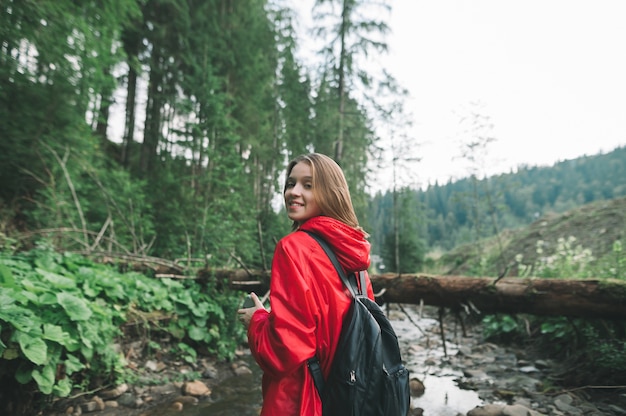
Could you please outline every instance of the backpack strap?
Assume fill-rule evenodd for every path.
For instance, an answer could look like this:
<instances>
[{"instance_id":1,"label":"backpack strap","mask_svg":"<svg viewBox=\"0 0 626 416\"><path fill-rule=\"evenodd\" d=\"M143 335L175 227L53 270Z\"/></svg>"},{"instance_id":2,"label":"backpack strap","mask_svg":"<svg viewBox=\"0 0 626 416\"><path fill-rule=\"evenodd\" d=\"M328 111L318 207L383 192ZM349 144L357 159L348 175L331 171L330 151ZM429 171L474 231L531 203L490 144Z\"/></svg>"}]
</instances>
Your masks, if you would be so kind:
<instances>
[{"instance_id":1,"label":"backpack strap","mask_svg":"<svg viewBox=\"0 0 626 416\"><path fill-rule=\"evenodd\" d=\"M325 382L319 361L318 357L316 355L307 360L307 367L308 367L314 382L316 388L320 397L321 398L325 388Z\"/></svg>"},{"instance_id":2,"label":"backpack strap","mask_svg":"<svg viewBox=\"0 0 626 416\"><path fill-rule=\"evenodd\" d=\"M365 271L359 271L360 285L353 285L348 278L344 270L341 266L335 254L325 240L317 234L307 230L300 230L308 234L317 241L324 250L334 266L344 285L350 292L353 298L364 295L362 294L366 292L366 286ZM319 361L318 356L314 356L307 361L307 365L309 369L320 398L322 398L325 386L325 382Z\"/></svg>"},{"instance_id":3,"label":"backpack strap","mask_svg":"<svg viewBox=\"0 0 626 416\"><path fill-rule=\"evenodd\" d=\"M344 270L341 266L335 254L332 250L327 242L321 237L317 234L307 230L300 230L308 234L317 241L326 253L336 270L345 286L350 292L351 296L355 298L358 296L364 294L363 290L365 287L365 275L364 271L359 272L361 280L361 288L357 285L355 286L348 278Z\"/></svg>"}]
</instances>

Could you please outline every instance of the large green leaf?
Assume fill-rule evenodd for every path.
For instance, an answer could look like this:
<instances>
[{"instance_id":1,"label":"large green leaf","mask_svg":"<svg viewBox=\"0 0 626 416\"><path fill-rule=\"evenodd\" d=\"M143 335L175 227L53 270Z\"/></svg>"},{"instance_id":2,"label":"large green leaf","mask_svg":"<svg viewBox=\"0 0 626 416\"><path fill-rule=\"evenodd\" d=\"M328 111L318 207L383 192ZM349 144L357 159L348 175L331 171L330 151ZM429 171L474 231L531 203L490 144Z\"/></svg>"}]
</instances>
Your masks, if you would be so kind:
<instances>
[{"instance_id":1,"label":"large green leaf","mask_svg":"<svg viewBox=\"0 0 626 416\"><path fill-rule=\"evenodd\" d=\"M54 369L50 366L46 366L40 369L39 368L32 370L32 378L36 381L41 392L45 394L51 394L52 392L55 380L55 374Z\"/></svg>"},{"instance_id":2,"label":"large green leaf","mask_svg":"<svg viewBox=\"0 0 626 416\"><path fill-rule=\"evenodd\" d=\"M23 354L32 362L37 365L43 365L47 359L47 346L44 340L39 336L33 336L27 333L20 331L18 331L16 335L17 341L19 344Z\"/></svg>"},{"instance_id":3,"label":"large green leaf","mask_svg":"<svg viewBox=\"0 0 626 416\"><path fill-rule=\"evenodd\" d=\"M55 395L59 397L68 397L71 392L72 388L72 384L69 378L66 378L59 380L53 388Z\"/></svg>"},{"instance_id":4,"label":"large green leaf","mask_svg":"<svg viewBox=\"0 0 626 416\"><path fill-rule=\"evenodd\" d=\"M16 304L12 298L8 295L13 291L8 292L2 288L0 288L0 320L4 321L10 324L18 330L25 332L30 332L41 324L41 320L34 315L30 310Z\"/></svg>"},{"instance_id":5,"label":"large green leaf","mask_svg":"<svg viewBox=\"0 0 626 416\"><path fill-rule=\"evenodd\" d=\"M71 375L84 369L86 367L85 366L76 356L72 354L68 354L66 359L65 362L66 373L67 375Z\"/></svg>"},{"instance_id":6,"label":"large green leaf","mask_svg":"<svg viewBox=\"0 0 626 416\"><path fill-rule=\"evenodd\" d=\"M63 331L62 327L57 325L49 324L43 324L43 338L49 340L54 341L63 345L64 345L66 341L69 337L68 333Z\"/></svg>"},{"instance_id":7,"label":"large green leaf","mask_svg":"<svg viewBox=\"0 0 626 416\"><path fill-rule=\"evenodd\" d=\"M35 270L47 281L54 287L60 289L72 289L76 287L76 283L75 280L67 277L38 268Z\"/></svg>"},{"instance_id":8,"label":"large green leaf","mask_svg":"<svg viewBox=\"0 0 626 416\"><path fill-rule=\"evenodd\" d=\"M15 288L16 287L15 280L12 273L10 268L2 264L0 264L0 286L11 288Z\"/></svg>"},{"instance_id":9,"label":"large green leaf","mask_svg":"<svg viewBox=\"0 0 626 416\"><path fill-rule=\"evenodd\" d=\"M8 307L12 306L15 302L14 297L10 295L15 293L11 290L7 290L2 288L0 288L0 311L1 311Z\"/></svg>"},{"instance_id":10,"label":"large green leaf","mask_svg":"<svg viewBox=\"0 0 626 416\"><path fill-rule=\"evenodd\" d=\"M191 339L195 341L199 341L203 340L206 334L206 329L197 327L198 326L191 326L188 330L188 334Z\"/></svg>"},{"instance_id":11,"label":"large green leaf","mask_svg":"<svg viewBox=\"0 0 626 416\"><path fill-rule=\"evenodd\" d=\"M85 321L91 318L92 312L88 306L86 301L71 294L66 292L59 292L57 295L57 299L59 303L64 309L72 321Z\"/></svg>"}]
</instances>

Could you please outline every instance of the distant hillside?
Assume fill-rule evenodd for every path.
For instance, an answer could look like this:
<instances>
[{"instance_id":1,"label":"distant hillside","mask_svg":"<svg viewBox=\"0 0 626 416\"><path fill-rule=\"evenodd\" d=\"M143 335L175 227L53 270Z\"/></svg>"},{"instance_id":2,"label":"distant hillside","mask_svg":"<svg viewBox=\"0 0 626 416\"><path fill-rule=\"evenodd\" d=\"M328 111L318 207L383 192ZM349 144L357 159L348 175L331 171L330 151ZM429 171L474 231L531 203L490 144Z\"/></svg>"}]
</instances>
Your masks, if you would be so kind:
<instances>
[{"instance_id":1,"label":"distant hillside","mask_svg":"<svg viewBox=\"0 0 626 416\"><path fill-rule=\"evenodd\" d=\"M589 249L596 261L605 260L612 252L614 242L618 240L624 242L626 235L626 197L598 201L558 214L554 213L548 214L526 227L507 231L478 243L462 245L442 256L437 262L446 275L465 275L476 263L480 256L490 259L489 263L496 264L493 274L497 274L504 269L503 265L515 264L515 258L522 254L522 264L528 265L535 264L541 255L545 258L555 253L559 239L575 238L572 249L579 245L582 249ZM514 265L508 274L514 275L518 272ZM541 253L538 253L537 248L541 240Z\"/></svg>"},{"instance_id":2,"label":"distant hillside","mask_svg":"<svg viewBox=\"0 0 626 416\"><path fill-rule=\"evenodd\" d=\"M505 241L503 230L514 230L538 224L537 220L573 210L580 207L600 201L609 201L626 196L626 147L620 147L608 153L582 157L557 163L549 167L520 166L516 171L485 178L471 177L448 183L429 186L426 190L404 189L375 196L370 203L367 217L372 237L373 254L382 256L386 264L392 265L389 253L394 239L394 211L399 219L401 253L406 260L416 249L423 253L446 252L463 245L485 240L497 235ZM534 246L523 253L533 250Z\"/></svg>"}]
</instances>

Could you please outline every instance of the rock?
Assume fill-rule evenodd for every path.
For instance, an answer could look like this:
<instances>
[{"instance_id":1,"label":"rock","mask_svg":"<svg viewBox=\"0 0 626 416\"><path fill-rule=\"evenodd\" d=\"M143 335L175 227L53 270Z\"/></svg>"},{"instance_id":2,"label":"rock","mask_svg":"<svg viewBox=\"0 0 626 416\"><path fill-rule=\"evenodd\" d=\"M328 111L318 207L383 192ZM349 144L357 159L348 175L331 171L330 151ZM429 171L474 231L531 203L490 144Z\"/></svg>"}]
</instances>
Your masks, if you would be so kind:
<instances>
[{"instance_id":1,"label":"rock","mask_svg":"<svg viewBox=\"0 0 626 416\"><path fill-rule=\"evenodd\" d=\"M249 375L253 373L246 363L242 361L238 361L238 362L233 363L231 367L235 374L239 376L244 375Z\"/></svg>"},{"instance_id":2,"label":"rock","mask_svg":"<svg viewBox=\"0 0 626 416\"><path fill-rule=\"evenodd\" d=\"M153 372L157 372L157 362L153 360L147 360L145 364L145 368Z\"/></svg>"},{"instance_id":3,"label":"rock","mask_svg":"<svg viewBox=\"0 0 626 416\"><path fill-rule=\"evenodd\" d=\"M408 415L406 416L423 416L424 412L425 411L421 408L414 408L410 409Z\"/></svg>"},{"instance_id":4,"label":"rock","mask_svg":"<svg viewBox=\"0 0 626 416\"><path fill-rule=\"evenodd\" d=\"M551 363L547 360L546 360L539 359L534 362L535 367L536 367L539 369L546 369L551 367Z\"/></svg>"},{"instance_id":5,"label":"rock","mask_svg":"<svg viewBox=\"0 0 626 416\"><path fill-rule=\"evenodd\" d=\"M162 385L152 386L149 391L153 394L162 395L162 396L174 393L180 392L181 388L175 386L171 384L164 384Z\"/></svg>"},{"instance_id":6,"label":"rock","mask_svg":"<svg viewBox=\"0 0 626 416\"><path fill-rule=\"evenodd\" d=\"M519 371L523 373L528 373L539 372L539 371L536 367L532 366L524 366L519 368Z\"/></svg>"},{"instance_id":7,"label":"rock","mask_svg":"<svg viewBox=\"0 0 626 416\"><path fill-rule=\"evenodd\" d=\"M411 396L416 397L420 397L424 394L425 390L425 386L424 385L419 379L415 378L411 378L409 382L409 387Z\"/></svg>"},{"instance_id":8,"label":"rock","mask_svg":"<svg viewBox=\"0 0 626 416\"><path fill-rule=\"evenodd\" d=\"M503 411L504 405L489 404L482 406L476 407L468 412L466 416L501 416Z\"/></svg>"},{"instance_id":9,"label":"rock","mask_svg":"<svg viewBox=\"0 0 626 416\"><path fill-rule=\"evenodd\" d=\"M178 401L174 401L176 402L171 403L169 407L168 406L168 410L177 412L181 412L184 408L184 405L180 402Z\"/></svg>"},{"instance_id":10,"label":"rock","mask_svg":"<svg viewBox=\"0 0 626 416\"><path fill-rule=\"evenodd\" d=\"M208 363L205 361L202 362L204 369L202 373L202 377L204 378L213 379L217 379L218 377L218 372L216 368L213 364Z\"/></svg>"},{"instance_id":11,"label":"rock","mask_svg":"<svg viewBox=\"0 0 626 416\"><path fill-rule=\"evenodd\" d=\"M427 366L436 366L438 362L435 358L431 357L430 357L426 359L424 363Z\"/></svg>"},{"instance_id":12,"label":"rock","mask_svg":"<svg viewBox=\"0 0 626 416\"><path fill-rule=\"evenodd\" d=\"M174 401L179 402L185 405L194 405L198 403L199 401L197 397L191 396L180 396Z\"/></svg>"},{"instance_id":13,"label":"rock","mask_svg":"<svg viewBox=\"0 0 626 416\"><path fill-rule=\"evenodd\" d=\"M197 396L206 396L211 394L211 390L201 380L195 380L184 383L183 388L183 393L186 395L199 397Z\"/></svg>"},{"instance_id":14,"label":"rock","mask_svg":"<svg viewBox=\"0 0 626 416\"><path fill-rule=\"evenodd\" d=\"M467 414L467 416L540 416L543 414L527 408L521 405L508 405L488 404L486 405L477 407L471 410Z\"/></svg>"},{"instance_id":15,"label":"rock","mask_svg":"<svg viewBox=\"0 0 626 416\"><path fill-rule=\"evenodd\" d=\"M101 410L102 409L98 409L98 404L94 401L89 401L85 403L82 403L80 406L83 412L88 413L93 412L97 410Z\"/></svg>"},{"instance_id":16,"label":"rock","mask_svg":"<svg viewBox=\"0 0 626 416\"><path fill-rule=\"evenodd\" d=\"M105 408L106 407L104 402L103 399L98 396L94 396L93 399L93 400L96 404L97 408L97 410L104 410Z\"/></svg>"},{"instance_id":17,"label":"rock","mask_svg":"<svg viewBox=\"0 0 626 416\"><path fill-rule=\"evenodd\" d=\"M609 404L608 406L610 410L620 415L626 415L626 410L618 406L613 404Z\"/></svg>"},{"instance_id":18,"label":"rock","mask_svg":"<svg viewBox=\"0 0 626 416\"><path fill-rule=\"evenodd\" d=\"M136 408L140 406L142 402L140 398L136 397L133 393L127 392L123 394L118 398L118 403L123 406L134 408Z\"/></svg>"},{"instance_id":19,"label":"rock","mask_svg":"<svg viewBox=\"0 0 626 416\"><path fill-rule=\"evenodd\" d=\"M502 416L541 416L542 414L527 408L527 407L520 405L508 405L510 406L505 406L502 412Z\"/></svg>"},{"instance_id":20,"label":"rock","mask_svg":"<svg viewBox=\"0 0 626 416\"><path fill-rule=\"evenodd\" d=\"M582 411L577 408L573 406L573 398L566 394L561 394L555 398L554 403L557 409L569 415L574 416L582 415Z\"/></svg>"},{"instance_id":21,"label":"rock","mask_svg":"<svg viewBox=\"0 0 626 416\"><path fill-rule=\"evenodd\" d=\"M99 396L103 399L106 400L115 398L120 397L123 393L127 392L129 388L127 384L124 383L119 385L112 389L100 392Z\"/></svg>"},{"instance_id":22,"label":"rock","mask_svg":"<svg viewBox=\"0 0 626 416\"><path fill-rule=\"evenodd\" d=\"M117 401L111 400L107 400L109 401L105 401L104 403L107 409L108 408L117 408L119 407L119 403Z\"/></svg>"},{"instance_id":23,"label":"rock","mask_svg":"<svg viewBox=\"0 0 626 416\"><path fill-rule=\"evenodd\" d=\"M466 369L463 372L464 376L470 378L481 380L485 380L489 379L488 375L483 371L482 370Z\"/></svg>"},{"instance_id":24,"label":"rock","mask_svg":"<svg viewBox=\"0 0 626 416\"><path fill-rule=\"evenodd\" d=\"M462 345L460 346L459 347L458 354L464 356L470 357L472 353L472 351L471 347L463 345Z\"/></svg>"}]
</instances>

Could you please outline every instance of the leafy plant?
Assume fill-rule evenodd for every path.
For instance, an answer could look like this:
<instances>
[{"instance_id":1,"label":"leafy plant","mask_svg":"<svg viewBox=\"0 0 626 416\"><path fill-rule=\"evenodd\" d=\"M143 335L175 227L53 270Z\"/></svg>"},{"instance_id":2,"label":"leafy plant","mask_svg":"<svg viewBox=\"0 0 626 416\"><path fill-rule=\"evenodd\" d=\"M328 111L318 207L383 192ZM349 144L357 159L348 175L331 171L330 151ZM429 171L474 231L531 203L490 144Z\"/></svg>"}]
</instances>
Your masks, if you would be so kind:
<instances>
[{"instance_id":1,"label":"leafy plant","mask_svg":"<svg viewBox=\"0 0 626 416\"><path fill-rule=\"evenodd\" d=\"M43 245L34 250L18 254L0 253L0 374L5 374L12 368L17 368L13 376L20 384L35 383L40 392L46 395L67 396L74 387L86 387L96 375L111 383L132 378L123 354L114 346L121 336L120 328L130 316L157 311L170 317L168 325L161 327L157 321L151 324L159 331L166 331L180 340L178 346L185 361L195 361L197 354L192 344L203 345L210 352L223 358L234 355L235 345L242 340L243 332L240 325L221 325L234 315L238 297L227 293L218 293L213 287L204 287L190 279L184 282L166 279L154 279L135 272L121 274L108 266L94 263L83 257L69 253L59 254ZM155 349L155 342L150 342L151 349Z\"/></svg>"},{"instance_id":2,"label":"leafy plant","mask_svg":"<svg viewBox=\"0 0 626 416\"><path fill-rule=\"evenodd\" d=\"M529 316L525 317L525 325L519 325L519 319L508 315L491 315L483 318L484 336L488 338L510 339L514 336L524 335L524 330L533 337L533 341L546 353L557 355L562 358L576 359L593 374L600 378L623 378L626 371L626 326L625 322L584 319L570 319L563 317L549 317ZM576 240L572 238L565 239L561 238L557 243L558 248L554 255L542 257L544 244L541 240L537 246L538 261L532 265L520 265L521 274L546 278L575 277L585 278L592 274L598 278L623 278L620 273L626 262L619 239L613 245L613 255L599 266L592 266L593 258L590 251L574 244Z\"/></svg>"},{"instance_id":3,"label":"leafy plant","mask_svg":"<svg viewBox=\"0 0 626 416\"><path fill-rule=\"evenodd\" d=\"M487 339L510 337L521 332L521 326L515 317L510 315L488 315L482 320L483 328L483 333Z\"/></svg>"}]
</instances>

